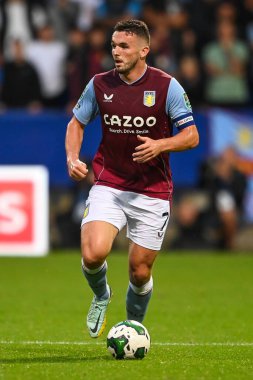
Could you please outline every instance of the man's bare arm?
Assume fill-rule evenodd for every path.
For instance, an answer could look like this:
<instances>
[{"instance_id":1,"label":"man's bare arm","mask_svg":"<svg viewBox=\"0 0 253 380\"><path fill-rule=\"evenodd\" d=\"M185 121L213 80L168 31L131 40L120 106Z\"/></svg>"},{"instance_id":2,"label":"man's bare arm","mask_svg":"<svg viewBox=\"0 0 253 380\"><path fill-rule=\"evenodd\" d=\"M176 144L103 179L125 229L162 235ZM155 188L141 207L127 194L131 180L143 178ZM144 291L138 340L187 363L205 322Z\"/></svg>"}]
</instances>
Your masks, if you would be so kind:
<instances>
[{"instance_id":1,"label":"man's bare arm","mask_svg":"<svg viewBox=\"0 0 253 380\"><path fill-rule=\"evenodd\" d=\"M171 152L177 152L187 150L193 148L197 146L199 142L199 135L196 126L192 125L182 130L176 135L172 137L156 140L151 139L148 137L138 135L137 137L141 144L136 147L136 151L133 155L133 161L140 163L144 163L154 158L162 153Z\"/></svg>"},{"instance_id":2,"label":"man's bare arm","mask_svg":"<svg viewBox=\"0 0 253 380\"><path fill-rule=\"evenodd\" d=\"M85 178L88 172L87 167L85 163L79 160L79 156L82 143L83 139L84 128L83 124L80 123L74 115L68 124L66 134L65 143L67 162L68 169L69 175L72 179L79 181Z\"/></svg>"}]
</instances>

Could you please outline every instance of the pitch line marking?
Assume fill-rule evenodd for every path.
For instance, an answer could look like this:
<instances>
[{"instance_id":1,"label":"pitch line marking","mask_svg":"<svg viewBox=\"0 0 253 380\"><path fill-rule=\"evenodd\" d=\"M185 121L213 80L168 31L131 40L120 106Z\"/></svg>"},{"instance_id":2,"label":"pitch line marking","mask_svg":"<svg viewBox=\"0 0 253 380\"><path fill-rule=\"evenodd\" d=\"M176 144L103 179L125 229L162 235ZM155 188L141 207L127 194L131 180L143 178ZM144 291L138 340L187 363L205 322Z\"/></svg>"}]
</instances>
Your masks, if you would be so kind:
<instances>
[{"instance_id":1,"label":"pitch line marking","mask_svg":"<svg viewBox=\"0 0 253 380\"><path fill-rule=\"evenodd\" d=\"M186 347L203 346L203 347L207 346L214 347L218 346L231 347L235 346L244 347L242 346L248 347L253 346L253 342L197 342L152 342L152 346L179 346ZM99 345L104 345L106 342L79 341L81 342L75 341L36 341L38 340L32 341L14 341L0 340L0 345L53 345L51 346L58 345L71 345L76 346Z\"/></svg>"}]
</instances>

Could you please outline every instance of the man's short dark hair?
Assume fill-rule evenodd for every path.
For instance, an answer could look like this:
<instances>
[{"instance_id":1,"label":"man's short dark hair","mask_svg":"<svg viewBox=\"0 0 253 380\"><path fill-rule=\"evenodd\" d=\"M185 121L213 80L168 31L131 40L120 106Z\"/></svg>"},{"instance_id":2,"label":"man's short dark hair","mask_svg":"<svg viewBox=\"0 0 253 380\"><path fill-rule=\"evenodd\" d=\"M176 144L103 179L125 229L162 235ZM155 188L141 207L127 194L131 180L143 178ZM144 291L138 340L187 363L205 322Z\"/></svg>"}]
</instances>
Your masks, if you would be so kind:
<instances>
[{"instance_id":1,"label":"man's short dark hair","mask_svg":"<svg viewBox=\"0 0 253 380\"><path fill-rule=\"evenodd\" d=\"M150 35L148 27L145 22L144 22L140 20L128 20L124 21L121 21L116 24L114 28L114 32L116 31L120 32L124 31L128 33L135 34L140 37L144 38L147 42L149 46L150 42Z\"/></svg>"}]
</instances>

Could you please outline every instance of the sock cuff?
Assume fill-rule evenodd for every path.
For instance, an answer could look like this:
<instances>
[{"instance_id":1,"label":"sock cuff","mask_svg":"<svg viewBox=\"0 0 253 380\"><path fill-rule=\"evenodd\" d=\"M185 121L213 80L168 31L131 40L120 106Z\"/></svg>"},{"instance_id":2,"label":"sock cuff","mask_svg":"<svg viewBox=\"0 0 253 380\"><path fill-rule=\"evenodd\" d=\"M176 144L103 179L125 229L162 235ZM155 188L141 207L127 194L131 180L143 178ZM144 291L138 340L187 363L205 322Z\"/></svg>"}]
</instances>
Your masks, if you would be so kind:
<instances>
[{"instance_id":1,"label":"sock cuff","mask_svg":"<svg viewBox=\"0 0 253 380\"><path fill-rule=\"evenodd\" d=\"M83 258L81 260L82 269L87 273L90 274L96 274L102 270L103 269L107 270L107 264L106 260L100 267L94 269L90 269L86 267L84 263Z\"/></svg>"},{"instance_id":2,"label":"sock cuff","mask_svg":"<svg viewBox=\"0 0 253 380\"><path fill-rule=\"evenodd\" d=\"M140 295L145 295L149 293L153 288L153 277L151 276L149 281L145 284L140 287L135 286L135 285L130 282L129 281L129 285L135 294Z\"/></svg>"}]
</instances>

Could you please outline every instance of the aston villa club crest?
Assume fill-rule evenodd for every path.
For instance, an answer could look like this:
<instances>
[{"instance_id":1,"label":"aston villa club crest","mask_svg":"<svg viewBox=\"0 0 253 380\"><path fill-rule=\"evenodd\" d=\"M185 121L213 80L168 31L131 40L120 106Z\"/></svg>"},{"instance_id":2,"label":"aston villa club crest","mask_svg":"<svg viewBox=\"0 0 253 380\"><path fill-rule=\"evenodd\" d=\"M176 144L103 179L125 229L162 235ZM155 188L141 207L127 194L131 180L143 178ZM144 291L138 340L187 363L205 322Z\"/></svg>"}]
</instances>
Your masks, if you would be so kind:
<instances>
[{"instance_id":1,"label":"aston villa club crest","mask_svg":"<svg viewBox=\"0 0 253 380\"><path fill-rule=\"evenodd\" d=\"M148 107L151 107L155 105L156 91L144 91L144 93L143 104Z\"/></svg>"}]
</instances>

